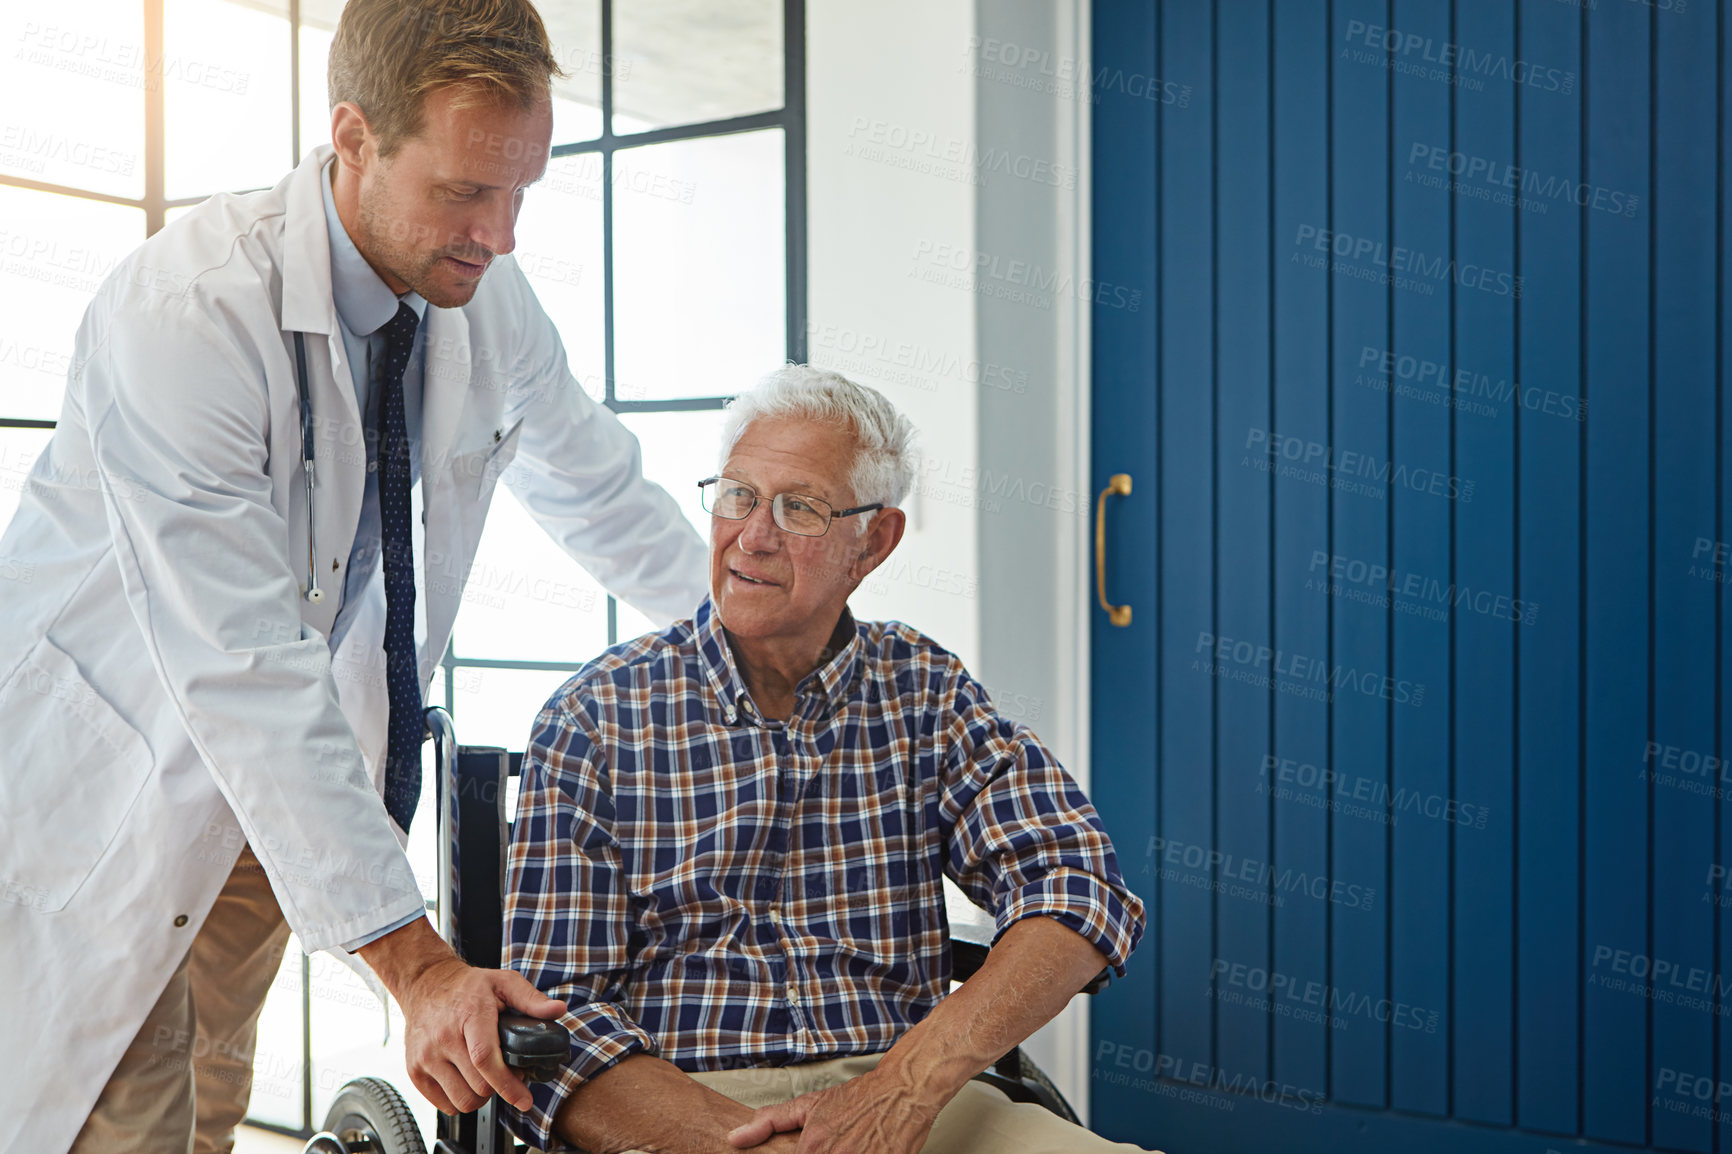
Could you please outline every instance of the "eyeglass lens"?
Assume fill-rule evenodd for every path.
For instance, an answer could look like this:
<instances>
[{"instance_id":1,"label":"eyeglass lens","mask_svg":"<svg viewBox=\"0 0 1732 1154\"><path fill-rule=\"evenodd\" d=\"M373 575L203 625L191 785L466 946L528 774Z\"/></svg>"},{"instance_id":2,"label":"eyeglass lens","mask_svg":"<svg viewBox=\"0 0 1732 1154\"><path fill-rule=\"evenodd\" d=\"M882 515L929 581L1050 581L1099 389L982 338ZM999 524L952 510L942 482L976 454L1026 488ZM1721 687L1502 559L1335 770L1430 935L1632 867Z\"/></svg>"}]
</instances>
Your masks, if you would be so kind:
<instances>
[{"instance_id":1,"label":"eyeglass lens","mask_svg":"<svg viewBox=\"0 0 1732 1154\"><path fill-rule=\"evenodd\" d=\"M783 493L772 499L772 514L776 524L788 532L811 536L823 535L828 529L831 519L829 506L820 500L799 494ZM750 515L759 497L753 487L722 477L712 486L705 486L703 503L707 511L726 519L742 519Z\"/></svg>"}]
</instances>

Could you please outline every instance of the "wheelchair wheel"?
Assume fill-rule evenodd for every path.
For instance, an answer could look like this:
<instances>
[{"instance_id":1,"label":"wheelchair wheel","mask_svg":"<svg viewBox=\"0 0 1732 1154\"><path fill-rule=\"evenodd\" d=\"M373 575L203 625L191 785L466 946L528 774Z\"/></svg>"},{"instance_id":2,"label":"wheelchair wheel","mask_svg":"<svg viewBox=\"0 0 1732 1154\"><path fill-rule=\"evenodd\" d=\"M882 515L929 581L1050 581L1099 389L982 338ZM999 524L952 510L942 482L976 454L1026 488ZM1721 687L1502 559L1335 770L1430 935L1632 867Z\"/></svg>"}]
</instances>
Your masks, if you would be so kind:
<instances>
[{"instance_id":1,"label":"wheelchair wheel","mask_svg":"<svg viewBox=\"0 0 1732 1154\"><path fill-rule=\"evenodd\" d=\"M427 1154L427 1150L412 1115L400 1094L387 1082L374 1078L359 1078L343 1086L326 1115L323 1131L311 1138L302 1154L407 1154Z\"/></svg>"}]
</instances>

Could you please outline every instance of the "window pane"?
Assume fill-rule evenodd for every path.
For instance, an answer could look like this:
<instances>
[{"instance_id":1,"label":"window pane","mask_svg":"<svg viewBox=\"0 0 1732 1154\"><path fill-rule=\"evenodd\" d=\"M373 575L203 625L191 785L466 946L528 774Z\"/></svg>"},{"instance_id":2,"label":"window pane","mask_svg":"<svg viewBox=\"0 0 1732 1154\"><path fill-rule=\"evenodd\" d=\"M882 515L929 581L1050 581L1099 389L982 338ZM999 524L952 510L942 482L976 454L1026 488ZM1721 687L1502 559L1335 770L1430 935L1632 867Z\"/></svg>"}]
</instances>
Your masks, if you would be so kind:
<instances>
[{"instance_id":1,"label":"window pane","mask_svg":"<svg viewBox=\"0 0 1732 1154\"><path fill-rule=\"evenodd\" d=\"M57 419L80 319L102 280L144 239L144 213L139 209L13 187L0 187L0 284L0 299L8 306L0 312L0 418Z\"/></svg>"},{"instance_id":2,"label":"window pane","mask_svg":"<svg viewBox=\"0 0 1732 1154\"><path fill-rule=\"evenodd\" d=\"M669 125L712 121L780 108L783 103L782 5L779 0L730 0L724 5L708 0L631 0L614 5L614 132L621 134Z\"/></svg>"},{"instance_id":3,"label":"window pane","mask_svg":"<svg viewBox=\"0 0 1732 1154\"><path fill-rule=\"evenodd\" d=\"M331 120L327 78L328 59L335 32L335 15L331 16L329 25L307 17L309 4L303 4L303 20L300 32L300 56L299 123L301 154L296 163L317 147L331 143Z\"/></svg>"},{"instance_id":4,"label":"window pane","mask_svg":"<svg viewBox=\"0 0 1732 1154\"><path fill-rule=\"evenodd\" d=\"M786 354L786 305L783 150L781 129L625 149L616 154L614 176L616 393L621 400L642 400L732 394L784 362Z\"/></svg>"},{"instance_id":5,"label":"window pane","mask_svg":"<svg viewBox=\"0 0 1732 1154\"><path fill-rule=\"evenodd\" d=\"M389 1001L389 1037L386 1028L386 1009L356 973L331 953L321 953L309 958L308 1000L311 1053L312 1123L320 1124L339 1090L351 1079L377 1076L393 1084L403 1095L424 1134L433 1134L434 1109L414 1088L405 1070L404 1019L394 999ZM432 742L421 746L423 768L422 787L405 850L417 885L425 898L437 902L436 857L436 827L437 781ZM429 705L443 703L443 688L436 683L428 699Z\"/></svg>"},{"instance_id":6,"label":"window pane","mask_svg":"<svg viewBox=\"0 0 1732 1154\"><path fill-rule=\"evenodd\" d=\"M291 164L290 43L285 0L165 0L165 49L162 67L166 142L165 177L167 198L176 199L210 193L271 187Z\"/></svg>"},{"instance_id":7,"label":"window pane","mask_svg":"<svg viewBox=\"0 0 1732 1154\"><path fill-rule=\"evenodd\" d=\"M28 474L52 435L52 431L0 427L0 535L11 520L17 508ZM35 578L34 567L21 558L9 558L0 552L0 581L10 580L28 582Z\"/></svg>"},{"instance_id":8,"label":"window pane","mask_svg":"<svg viewBox=\"0 0 1732 1154\"><path fill-rule=\"evenodd\" d=\"M533 671L468 667L458 666L452 679L454 689L453 720L460 744L496 745L509 750L523 751L531 736L535 719L548 700L572 674L561 671Z\"/></svg>"},{"instance_id":9,"label":"window pane","mask_svg":"<svg viewBox=\"0 0 1732 1154\"><path fill-rule=\"evenodd\" d=\"M583 662L606 647L606 600L604 592L589 574L557 545L502 486L494 496L475 561L464 587L452 645L457 656L533 661ZM455 574L439 574L434 579L455 579Z\"/></svg>"},{"instance_id":10,"label":"window pane","mask_svg":"<svg viewBox=\"0 0 1732 1154\"><path fill-rule=\"evenodd\" d=\"M56 0L55 4L23 3L0 5L0 43L11 45L0 79L0 172L34 180L134 198L143 196L145 54L140 0Z\"/></svg>"},{"instance_id":11,"label":"window pane","mask_svg":"<svg viewBox=\"0 0 1732 1154\"><path fill-rule=\"evenodd\" d=\"M312 1064L311 1075L312 1123L319 1127L341 1087L356 1078L375 1077L387 1081L402 1094L423 1135L433 1135L436 1111L418 1092L407 1075L404 1044L404 1019L394 999L390 1000L389 1036L387 1040L385 1011L374 994L356 974L330 953L321 953L309 958L309 1017ZM430 813L415 821L432 821Z\"/></svg>"},{"instance_id":12,"label":"window pane","mask_svg":"<svg viewBox=\"0 0 1732 1154\"><path fill-rule=\"evenodd\" d=\"M248 1119L296 1129L302 1125L302 1092L303 1066L301 983L303 953L297 936L291 935L276 977L268 993L258 1021L251 1092L247 1113Z\"/></svg>"},{"instance_id":13,"label":"window pane","mask_svg":"<svg viewBox=\"0 0 1732 1154\"><path fill-rule=\"evenodd\" d=\"M515 257L531 283L543 308L558 327L573 377L596 399L604 397L604 340L601 170L599 154L590 153L550 160L544 179L526 192L517 227Z\"/></svg>"},{"instance_id":14,"label":"window pane","mask_svg":"<svg viewBox=\"0 0 1732 1154\"><path fill-rule=\"evenodd\" d=\"M671 493L707 543L711 518L702 508L696 482L714 473L724 413L714 410L684 413L622 413L622 421L636 434L642 446L645 474ZM623 641L651 631L658 627L622 601L618 607L618 637Z\"/></svg>"},{"instance_id":15,"label":"window pane","mask_svg":"<svg viewBox=\"0 0 1732 1154\"><path fill-rule=\"evenodd\" d=\"M601 84L602 66L599 0L562 0L558 3L539 5L558 64L567 75L554 83L554 119L553 142L557 144L593 140L601 135Z\"/></svg>"}]
</instances>

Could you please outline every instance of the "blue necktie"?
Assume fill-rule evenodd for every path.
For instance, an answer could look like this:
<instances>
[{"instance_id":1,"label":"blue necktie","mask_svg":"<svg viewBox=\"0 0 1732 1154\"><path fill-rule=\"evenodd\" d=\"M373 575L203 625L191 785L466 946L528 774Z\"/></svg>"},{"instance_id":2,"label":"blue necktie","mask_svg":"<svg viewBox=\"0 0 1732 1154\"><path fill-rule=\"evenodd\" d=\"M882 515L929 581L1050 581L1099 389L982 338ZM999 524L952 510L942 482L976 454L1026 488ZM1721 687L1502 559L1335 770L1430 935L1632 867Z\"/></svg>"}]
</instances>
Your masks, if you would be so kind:
<instances>
[{"instance_id":1,"label":"blue necktie","mask_svg":"<svg viewBox=\"0 0 1732 1154\"><path fill-rule=\"evenodd\" d=\"M381 381L381 434L378 490L381 514L381 540L387 609L383 643L389 704L384 802L391 817L407 833L421 790L420 749L425 729L415 637L415 584L410 495L411 467L402 382L420 318L406 302L385 327L387 341Z\"/></svg>"}]
</instances>

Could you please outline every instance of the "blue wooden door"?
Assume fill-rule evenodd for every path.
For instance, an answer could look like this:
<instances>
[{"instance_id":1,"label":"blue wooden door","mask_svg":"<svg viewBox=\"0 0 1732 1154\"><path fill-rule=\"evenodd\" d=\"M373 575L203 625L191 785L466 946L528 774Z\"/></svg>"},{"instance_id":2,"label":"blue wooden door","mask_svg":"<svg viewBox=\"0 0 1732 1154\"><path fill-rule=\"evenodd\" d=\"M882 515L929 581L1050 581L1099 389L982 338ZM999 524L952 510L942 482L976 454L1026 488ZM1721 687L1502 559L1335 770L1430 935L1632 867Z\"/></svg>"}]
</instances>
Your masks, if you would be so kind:
<instances>
[{"instance_id":1,"label":"blue wooden door","mask_svg":"<svg viewBox=\"0 0 1732 1154\"><path fill-rule=\"evenodd\" d=\"M1098 1130L1172 1153L1732 1149L1732 752L1722 731L1732 530L1723 391L1727 12L1711 0L1095 0L1093 7L1093 274L1135 291L1094 297L1093 483L1129 473L1132 493L1106 498L1105 596L1132 609L1125 628L1098 612L1092 632L1094 793L1152 921L1129 976L1093 1002L1092 1102Z\"/></svg>"}]
</instances>

